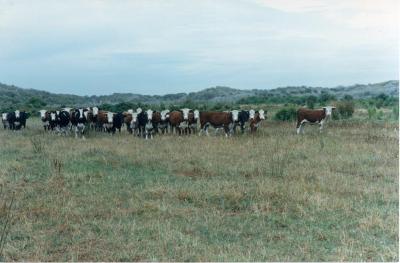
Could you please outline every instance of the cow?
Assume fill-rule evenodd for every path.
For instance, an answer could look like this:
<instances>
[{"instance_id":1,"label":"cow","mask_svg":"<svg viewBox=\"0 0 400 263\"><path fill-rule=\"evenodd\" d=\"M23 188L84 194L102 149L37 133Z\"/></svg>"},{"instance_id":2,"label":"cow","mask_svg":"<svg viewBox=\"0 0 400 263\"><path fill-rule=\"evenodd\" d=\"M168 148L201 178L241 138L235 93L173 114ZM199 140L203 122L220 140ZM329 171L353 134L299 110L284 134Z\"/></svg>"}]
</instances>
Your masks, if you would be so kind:
<instances>
[{"instance_id":1,"label":"cow","mask_svg":"<svg viewBox=\"0 0 400 263\"><path fill-rule=\"evenodd\" d=\"M8 113L2 113L2 121L4 129L6 129L10 127L8 119Z\"/></svg>"},{"instance_id":2,"label":"cow","mask_svg":"<svg viewBox=\"0 0 400 263\"><path fill-rule=\"evenodd\" d=\"M250 118L250 114L249 111L241 110L242 111L238 111L237 120L234 122L233 131L236 132L236 128L239 124L241 132L243 134L245 130L245 126L246 122L248 122Z\"/></svg>"},{"instance_id":3,"label":"cow","mask_svg":"<svg viewBox=\"0 0 400 263\"><path fill-rule=\"evenodd\" d=\"M145 139L148 139L150 134L150 138L152 139L153 137L153 133L155 126L154 128L153 119L153 114L154 112L150 109L148 110L147 110L145 114L147 118L147 121L145 125Z\"/></svg>"},{"instance_id":4,"label":"cow","mask_svg":"<svg viewBox=\"0 0 400 263\"><path fill-rule=\"evenodd\" d=\"M8 113L7 115L7 119L9 126L11 130L20 130L23 126L25 129L26 125L26 121L28 117L28 114L23 111L17 110L16 111Z\"/></svg>"},{"instance_id":5,"label":"cow","mask_svg":"<svg viewBox=\"0 0 400 263\"><path fill-rule=\"evenodd\" d=\"M44 130L47 131L49 128L49 122L50 116L50 112L47 111L43 109L39 111L40 115L40 116Z\"/></svg>"},{"instance_id":6,"label":"cow","mask_svg":"<svg viewBox=\"0 0 400 263\"><path fill-rule=\"evenodd\" d=\"M74 117L69 119L73 119L75 123L75 138L82 137L80 138L85 139L84 134L85 128L87 121L87 114L85 114L85 109L81 108L80 108L74 111L72 115Z\"/></svg>"},{"instance_id":7,"label":"cow","mask_svg":"<svg viewBox=\"0 0 400 263\"><path fill-rule=\"evenodd\" d=\"M215 129L222 128L224 129L226 137L227 137L232 134L233 123L232 114L231 112L200 112L199 116L200 120L200 126L201 124L199 135L200 135L204 132L208 135L209 135L208 130L209 125L213 126Z\"/></svg>"},{"instance_id":8,"label":"cow","mask_svg":"<svg viewBox=\"0 0 400 263\"><path fill-rule=\"evenodd\" d=\"M180 126L183 121L183 113L180 111L173 111L169 113L169 122L171 133L174 133L174 131L180 135L181 133L181 128Z\"/></svg>"},{"instance_id":9,"label":"cow","mask_svg":"<svg viewBox=\"0 0 400 263\"><path fill-rule=\"evenodd\" d=\"M131 126L132 120L133 110L128 110L128 112L124 112L122 113L123 115L123 123L126 125L127 129L127 130L131 135L133 131Z\"/></svg>"},{"instance_id":10,"label":"cow","mask_svg":"<svg viewBox=\"0 0 400 263\"><path fill-rule=\"evenodd\" d=\"M255 133L257 130L257 129L261 123L261 121L265 120L265 114L264 110L260 109L259 111L250 110L249 113L250 125L250 131L251 133Z\"/></svg>"},{"instance_id":11,"label":"cow","mask_svg":"<svg viewBox=\"0 0 400 263\"><path fill-rule=\"evenodd\" d=\"M70 113L66 111L62 110L63 111L59 111L58 114L56 112L56 130L61 134L68 135L69 126L70 120Z\"/></svg>"},{"instance_id":12,"label":"cow","mask_svg":"<svg viewBox=\"0 0 400 263\"><path fill-rule=\"evenodd\" d=\"M188 117L188 123L189 133L195 133L197 132L197 128L199 117L199 111L197 110L193 110L195 111L190 111Z\"/></svg>"},{"instance_id":13,"label":"cow","mask_svg":"<svg viewBox=\"0 0 400 263\"><path fill-rule=\"evenodd\" d=\"M321 109L315 110L308 109L304 108L300 108L297 112L297 123L296 127L297 131L297 134L303 133L304 135L304 124L306 123L315 124L319 124L320 126L320 132L322 132L323 126L327 119L332 115L332 111L336 109L336 107L330 106L326 106Z\"/></svg>"},{"instance_id":14,"label":"cow","mask_svg":"<svg viewBox=\"0 0 400 263\"><path fill-rule=\"evenodd\" d=\"M57 127L58 122L57 117L58 116L57 111L51 111L50 113L49 111L49 115L48 128L49 130L54 131Z\"/></svg>"},{"instance_id":15,"label":"cow","mask_svg":"<svg viewBox=\"0 0 400 263\"><path fill-rule=\"evenodd\" d=\"M133 112L131 116L130 130L131 130L133 135L141 136L140 135L138 120L138 114L137 112Z\"/></svg>"},{"instance_id":16,"label":"cow","mask_svg":"<svg viewBox=\"0 0 400 263\"><path fill-rule=\"evenodd\" d=\"M168 110L164 110L160 112L160 122L158 124L158 129L160 129L162 134L167 133L168 131L169 119L169 115L170 111Z\"/></svg>"}]
</instances>

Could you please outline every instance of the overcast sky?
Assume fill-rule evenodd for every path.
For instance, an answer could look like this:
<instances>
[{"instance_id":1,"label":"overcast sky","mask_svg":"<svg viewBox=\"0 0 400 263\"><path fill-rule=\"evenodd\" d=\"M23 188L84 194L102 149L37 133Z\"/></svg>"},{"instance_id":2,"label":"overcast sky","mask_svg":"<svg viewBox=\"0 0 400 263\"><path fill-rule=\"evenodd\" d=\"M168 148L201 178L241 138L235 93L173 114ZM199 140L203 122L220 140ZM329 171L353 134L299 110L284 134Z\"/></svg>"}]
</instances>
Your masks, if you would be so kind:
<instances>
[{"instance_id":1,"label":"overcast sky","mask_svg":"<svg viewBox=\"0 0 400 263\"><path fill-rule=\"evenodd\" d=\"M199 90L217 85L243 89L267 89L288 85L333 86L360 83L372 83L398 78L399 64L399 0L205 0L120 0L66 1L38 0L0 0L0 82L8 84L60 93L70 93L82 95L109 94L116 92L129 92L147 94L161 94Z\"/></svg>"}]
</instances>

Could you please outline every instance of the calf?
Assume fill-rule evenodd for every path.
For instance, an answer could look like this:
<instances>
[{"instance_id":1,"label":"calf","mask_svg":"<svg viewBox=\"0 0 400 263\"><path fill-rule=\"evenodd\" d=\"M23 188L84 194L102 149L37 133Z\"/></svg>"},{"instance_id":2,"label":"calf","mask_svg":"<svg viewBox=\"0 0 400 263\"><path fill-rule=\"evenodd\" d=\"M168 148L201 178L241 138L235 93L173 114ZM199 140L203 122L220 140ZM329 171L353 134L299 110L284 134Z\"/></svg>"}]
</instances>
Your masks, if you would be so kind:
<instances>
[{"instance_id":1,"label":"calf","mask_svg":"<svg viewBox=\"0 0 400 263\"><path fill-rule=\"evenodd\" d=\"M204 131L207 135L209 135L208 130L209 125L211 125L215 128L217 129L219 128L223 128L225 132L226 137L227 136L232 134L232 127L233 123L232 114L231 112L200 112L199 116L200 120L201 129L199 133L200 136Z\"/></svg>"},{"instance_id":2,"label":"calf","mask_svg":"<svg viewBox=\"0 0 400 263\"><path fill-rule=\"evenodd\" d=\"M160 122L158 123L158 127L161 131L162 135L163 134L168 132L169 116L170 111L168 110L164 110L160 112Z\"/></svg>"},{"instance_id":3,"label":"calf","mask_svg":"<svg viewBox=\"0 0 400 263\"><path fill-rule=\"evenodd\" d=\"M315 124L319 124L320 126L320 132L322 132L323 126L325 122L332 115L332 111L336 109L336 108L331 106L327 106L319 110L313 110L309 109L301 108L297 111L297 134L304 133L304 124L306 123Z\"/></svg>"},{"instance_id":4,"label":"calf","mask_svg":"<svg viewBox=\"0 0 400 263\"><path fill-rule=\"evenodd\" d=\"M261 123L262 120L265 120L265 114L264 110L260 109L262 110L257 111L251 110L249 111L250 127L250 131L251 133L255 133L257 130L257 129Z\"/></svg>"},{"instance_id":5,"label":"calf","mask_svg":"<svg viewBox=\"0 0 400 263\"><path fill-rule=\"evenodd\" d=\"M169 115L169 126L170 124L171 133L177 133L180 135L182 131L181 130L181 126L180 126L184 119L183 118L183 113L180 111L171 111Z\"/></svg>"},{"instance_id":6,"label":"calf","mask_svg":"<svg viewBox=\"0 0 400 263\"><path fill-rule=\"evenodd\" d=\"M154 112L150 109L146 111L147 121L145 125L145 139L148 139L149 135L150 135L151 140L153 137L154 126L153 121L153 114Z\"/></svg>"}]
</instances>

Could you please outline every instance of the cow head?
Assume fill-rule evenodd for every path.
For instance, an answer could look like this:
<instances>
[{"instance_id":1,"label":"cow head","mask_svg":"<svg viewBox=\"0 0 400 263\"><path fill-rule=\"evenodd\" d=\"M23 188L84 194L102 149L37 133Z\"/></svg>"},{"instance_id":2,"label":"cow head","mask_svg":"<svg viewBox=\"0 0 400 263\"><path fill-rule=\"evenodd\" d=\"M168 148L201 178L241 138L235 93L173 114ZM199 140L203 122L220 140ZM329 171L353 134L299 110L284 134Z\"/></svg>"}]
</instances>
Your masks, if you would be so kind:
<instances>
[{"instance_id":1,"label":"cow head","mask_svg":"<svg viewBox=\"0 0 400 263\"><path fill-rule=\"evenodd\" d=\"M56 113L55 112L51 112L50 115L50 120L52 121L56 121Z\"/></svg>"},{"instance_id":2,"label":"cow head","mask_svg":"<svg viewBox=\"0 0 400 263\"><path fill-rule=\"evenodd\" d=\"M199 110L194 110L194 119L197 120L199 119Z\"/></svg>"},{"instance_id":3,"label":"cow head","mask_svg":"<svg viewBox=\"0 0 400 263\"><path fill-rule=\"evenodd\" d=\"M136 112L139 114L143 111L142 110L141 108L137 108Z\"/></svg>"},{"instance_id":4,"label":"cow head","mask_svg":"<svg viewBox=\"0 0 400 263\"><path fill-rule=\"evenodd\" d=\"M99 111L98 107L94 107L92 108L93 116L97 116L98 115L98 111Z\"/></svg>"},{"instance_id":5,"label":"cow head","mask_svg":"<svg viewBox=\"0 0 400 263\"><path fill-rule=\"evenodd\" d=\"M46 110L41 110L39 111L41 119L45 119L46 115Z\"/></svg>"},{"instance_id":6,"label":"cow head","mask_svg":"<svg viewBox=\"0 0 400 263\"><path fill-rule=\"evenodd\" d=\"M111 112L107 112L107 119L108 123L113 123L113 118L114 114Z\"/></svg>"},{"instance_id":7,"label":"cow head","mask_svg":"<svg viewBox=\"0 0 400 263\"><path fill-rule=\"evenodd\" d=\"M126 111L130 114L133 114L133 109L128 109L128 111Z\"/></svg>"},{"instance_id":8,"label":"cow head","mask_svg":"<svg viewBox=\"0 0 400 263\"><path fill-rule=\"evenodd\" d=\"M149 122L152 120L153 110L150 109L146 111L147 117Z\"/></svg>"},{"instance_id":9,"label":"cow head","mask_svg":"<svg viewBox=\"0 0 400 263\"><path fill-rule=\"evenodd\" d=\"M327 117L332 115L332 111L336 109L336 107L331 106L327 106L322 108L324 109L324 110Z\"/></svg>"},{"instance_id":10,"label":"cow head","mask_svg":"<svg viewBox=\"0 0 400 263\"><path fill-rule=\"evenodd\" d=\"M134 112L133 114L132 112L132 117L131 124L134 123L138 122L137 121L137 119L138 113Z\"/></svg>"},{"instance_id":11,"label":"cow head","mask_svg":"<svg viewBox=\"0 0 400 263\"><path fill-rule=\"evenodd\" d=\"M255 110L251 109L249 112L249 119L254 119L255 115Z\"/></svg>"},{"instance_id":12,"label":"cow head","mask_svg":"<svg viewBox=\"0 0 400 263\"><path fill-rule=\"evenodd\" d=\"M169 117L169 112L171 111L167 110L162 110L160 114L161 114L161 120L164 121Z\"/></svg>"},{"instance_id":13,"label":"cow head","mask_svg":"<svg viewBox=\"0 0 400 263\"><path fill-rule=\"evenodd\" d=\"M15 111L15 116L17 119L20 118L20 111L18 110Z\"/></svg>"},{"instance_id":14,"label":"cow head","mask_svg":"<svg viewBox=\"0 0 400 263\"><path fill-rule=\"evenodd\" d=\"M232 112L231 110L232 118L233 122L237 122L238 121L238 117L239 111L237 110L233 110Z\"/></svg>"},{"instance_id":15,"label":"cow head","mask_svg":"<svg viewBox=\"0 0 400 263\"><path fill-rule=\"evenodd\" d=\"M189 116L190 109L186 108L182 109L181 110L183 114L183 118L185 121L188 120L188 116Z\"/></svg>"},{"instance_id":16,"label":"cow head","mask_svg":"<svg viewBox=\"0 0 400 263\"><path fill-rule=\"evenodd\" d=\"M60 111L58 109L56 112L57 117L58 116L60 115Z\"/></svg>"},{"instance_id":17,"label":"cow head","mask_svg":"<svg viewBox=\"0 0 400 263\"><path fill-rule=\"evenodd\" d=\"M5 121L7 120L7 113L2 113L2 120Z\"/></svg>"},{"instance_id":18,"label":"cow head","mask_svg":"<svg viewBox=\"0 0 400 263\"><path fill-rule=\"evenodd\" d=\"M259 117L261 120L265 120L265 117L264 112L265 114L264 110L261 109L257 112L259 112Z\"/></svg>"},{"instance_id":19,"label":"cow head","mask_svg":"<svg viewBox=\"0 0 400 263\"><path fill-rule=\"evenodd\" d=\"M82 108L81 108L79 110L78 108L79 115L79 119L81 119L79 120L84 119L85 115L84 116L84 112Z\"/></svg>"}]
</instances>

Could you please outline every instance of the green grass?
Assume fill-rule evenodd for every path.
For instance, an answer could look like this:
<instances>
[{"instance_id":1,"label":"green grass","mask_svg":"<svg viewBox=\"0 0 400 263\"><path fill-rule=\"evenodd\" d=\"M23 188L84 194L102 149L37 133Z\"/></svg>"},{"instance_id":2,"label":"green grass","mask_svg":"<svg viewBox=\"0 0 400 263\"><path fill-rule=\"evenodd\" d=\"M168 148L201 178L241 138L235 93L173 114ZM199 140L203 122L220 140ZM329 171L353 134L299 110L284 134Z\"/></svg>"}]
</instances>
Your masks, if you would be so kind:
<instances>
[{"instance_id":1,"label":"green grass","mask_svg":"<svg viewBox=\"0 0 400 263\"><path fill-rule=\"evenodd\" d=\"M0 131L0 185L3 189L1 202L8 203L15 192L11 226L3 251L2 260L57 261L136 261L140 260L175 261L398 261L398 125L387 123L365 123L338 122L329 124L323 134L318 134L318 128L307 126L305 136L295 136L294 123L265 122L257 135L236 136L227 139L223 136L199 137L162 136L150 141L134 138L126 133L114 136L90 133L86 141L43 133L37 121L30 120L29 129L21 132ZM0 214L1 224L6 212L4 208Z\"/></svg>"}]
</instances>

